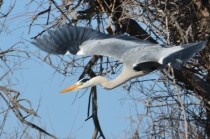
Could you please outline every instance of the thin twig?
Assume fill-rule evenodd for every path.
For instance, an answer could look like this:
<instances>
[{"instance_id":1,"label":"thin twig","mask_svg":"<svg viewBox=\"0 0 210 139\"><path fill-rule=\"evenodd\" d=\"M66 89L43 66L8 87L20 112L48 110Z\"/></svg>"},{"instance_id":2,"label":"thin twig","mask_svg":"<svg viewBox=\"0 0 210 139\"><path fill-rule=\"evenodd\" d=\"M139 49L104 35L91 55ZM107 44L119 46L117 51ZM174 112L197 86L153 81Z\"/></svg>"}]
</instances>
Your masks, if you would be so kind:
<instances>
[{"instance_id":1,"label":"thin twig","mask_svg":"<svg viewBox=\"0 0 210 139\"><path fill-rule=\"evenodd\" d=\"M57 3L58 2L53 1L55 0L50 0L55 6L62 14L63 16L64 14L64 16L69 22L70 24L71 22L71 21L66 14L62 11Z\"/></svg>"},{"instance_id":2,"label":"thin twig","mask_svg":"<svg viewBox=\"0 0 210 139\"><path fill-rule=\"evenodd\" d=\"M98 136L101 137L104 139L105 139L105 137L101 128L100 125L98 118L98 113L97 115L98 110L97 99L97 95L96 86L94 86L91 88L92 100L92 106L93 120L95 127L95 128L92 138L95 139L97 138L98 133L98 131L100 135Z\"/></svg>"},{"instance_id":3,"label":"thin twig","mask_svg":"<svg viewBox=\"0 0 210 139\"><path fill-rule=\"evenodd\" d=\"M57 139L57 137L51 134L45 130L34 124L26 120L26 119L22 114L20 110L19 111L20 107L18 106L21 106L21 109L27 113L31 113L29 114L32 115L34 114L34 111L32 110L29 111L27 108L22 108L24 107L20 104L18 103L21 101L18 101L18 97L20 93L17 91L10 89L7 88L3 86L0 86L0 90L8 97L9 101L4 97L3 98L1 94L1 96L7 104L8 107L9 105L9 107L14 113L19 120L26 125L30 126L30 127L35 129L42 133L43 133L53 138ZM14 94L11 94L12 93ZM28 111L25 111L26 110Z\"/></svg>"},{"instance_id":4,"label":"thin twig","mask_svg":"<svg viewBox=\"0 0 210 139\"><path fill-rule=\"evenodd\" d=\"M188 133L188 125L187 120L186 113L184 105L184 101L183 103L180 93L180 92L176 84L176 82L173 68L171 68L171 71L172 73L174 86L176 90L177 95L178 95L179 104L181 105L182 113L183 111L184 121L184 125L185 133L184 131L185 135L185 139L188 139L189 138Z\"/></svg>"}]
</instances>

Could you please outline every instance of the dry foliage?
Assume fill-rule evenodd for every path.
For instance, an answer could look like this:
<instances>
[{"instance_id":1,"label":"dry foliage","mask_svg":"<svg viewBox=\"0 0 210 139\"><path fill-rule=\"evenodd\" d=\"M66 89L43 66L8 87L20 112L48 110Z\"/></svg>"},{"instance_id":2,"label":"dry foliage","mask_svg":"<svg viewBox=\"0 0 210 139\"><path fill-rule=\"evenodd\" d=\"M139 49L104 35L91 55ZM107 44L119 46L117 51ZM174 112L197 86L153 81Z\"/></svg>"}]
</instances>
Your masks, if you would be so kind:
<instances>
[{"instance_id":1,"label":"dry foliage","mask_svg":"<svg viewBox=\"0 0 210 139\"><path fill-rule=\"evenodd\" d=\"M49 0L42 1L36 0L32 0L28 5L38 4L36 10L31 18L29 26L29 32L32 31L34 26L38 24L41 27L43 27L43 31L33 37L38 37L46 31L52 28L63 24L67 24L75 26L83 26L93 28L99 31L111 34L127 33L140 39L146 39L154 43L176 45L204 40L209 40L210 28L210 2L206 0L178 0L174 1L160 0L78 0L80 1L66 0L61 1ZM181 71L174 71L170 68L162 71L158 79L140 80L130 81L125 88L128 90L128 98L132 100L136 107L144 102L147 112L136 111L136 117L130 117L132 127L132 132L125 135L129 138L186 138L206 138L210 139L210 65L210 56L209 54L210 48L208 43L204 50L199 54L197 54L193 60L189 61ZM83 71L81 75L78 79L82 78L87 75L91 77L98 75L115 74L119 72L122 66L119 62L109 58L97 56L93 57L56 57L61 60L56 64L48 54L45 58L37 56L43 60L48 64L52 66L56 71L67 76L75 73L79 70ZM101 137L105 138L97 116L97 100L96 89L94 86L91 90L90 97L92 101L92 114L88 113L88 119L93 118L95 129L93 138Z\"/></svg>"}]
</instances>

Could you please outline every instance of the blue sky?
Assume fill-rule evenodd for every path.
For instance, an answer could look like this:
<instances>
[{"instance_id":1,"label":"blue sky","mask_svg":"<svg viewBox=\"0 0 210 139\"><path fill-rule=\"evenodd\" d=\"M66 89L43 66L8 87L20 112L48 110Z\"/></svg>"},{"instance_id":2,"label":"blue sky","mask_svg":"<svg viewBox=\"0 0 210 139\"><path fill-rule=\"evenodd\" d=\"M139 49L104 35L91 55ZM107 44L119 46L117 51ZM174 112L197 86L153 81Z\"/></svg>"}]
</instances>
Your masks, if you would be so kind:
<instances>
[{"instance_id":1,"label":"blue sky","mask_svg":"<svg viewBox=\"0 0 210 139\"><path fill-rule=\"evenodd\" d=\"M62 94L58 93L63 89L70 85L75 83L79 79L79 74L73 75L66 77L58 73L44 62L31 55L31 58L25 62L11 75L12 81L10 82L1 82L0 85L5 85L12 84L12 88L21 92L21 98L29 99L32 103L34 110L39 106L38 113L41 118L37 118L34 122L46 129L50 132L61 138L71 137L76 138L91 138L94 128L92 118L86 122L85 121L87 114L87 107L89 94L89 90L82 96L84 91ZM132 109L133 105L132 101L124 101L123 98L128 98L127 91L120 87L110 91L105 90L98 86L98 114L102 129L107 138L120 138L124 136L125 130L130 130L130 121L128 117L133 114L135 114L135 110ZM23 40L28 40L42 30L42 28L32 28L31 33L28 35L28 26L30 23L30 17L35 7L25 7L25 4L21 4L17 2L13 11L6 20L5 24L9 30L0 34L0 49L6 49L19 42L21 37L24 43L15 46L22 50L35 53L39 53L45 57L46 53L39 50L31 44ZM14 116L12 116L10 121L13 126L7 127L9 129L20 125L14 125L15 122L12 123ZM5 1L3 7L7 7L9 1ZM139 106L139 110L143 111L143 106ZM78 92L80 97L75 98ZM27 1L23 0L22 3L27 3ZM0 20L1 24L4 21ZM148 77L144 77L143 79Z\"/></svg>"}]
</instances>

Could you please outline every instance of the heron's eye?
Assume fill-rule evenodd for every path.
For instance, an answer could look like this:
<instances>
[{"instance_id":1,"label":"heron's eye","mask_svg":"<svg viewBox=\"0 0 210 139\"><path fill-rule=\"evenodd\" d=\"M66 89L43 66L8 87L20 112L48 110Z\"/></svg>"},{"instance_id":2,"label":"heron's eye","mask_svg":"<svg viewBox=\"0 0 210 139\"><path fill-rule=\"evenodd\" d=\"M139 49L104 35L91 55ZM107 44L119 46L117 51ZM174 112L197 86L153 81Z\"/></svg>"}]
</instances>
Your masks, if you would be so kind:
<instances>
[{"instance_id":1,"label":"heron's eye","mask_svg":"<svg viewBox=\"0 0 210 139\"><path fill-rule=\"evenodd\" d=\"M83 83L84 83L88 81L89 80L91 79L82 79L78 82Z\"/></svg>"}]
</instances>

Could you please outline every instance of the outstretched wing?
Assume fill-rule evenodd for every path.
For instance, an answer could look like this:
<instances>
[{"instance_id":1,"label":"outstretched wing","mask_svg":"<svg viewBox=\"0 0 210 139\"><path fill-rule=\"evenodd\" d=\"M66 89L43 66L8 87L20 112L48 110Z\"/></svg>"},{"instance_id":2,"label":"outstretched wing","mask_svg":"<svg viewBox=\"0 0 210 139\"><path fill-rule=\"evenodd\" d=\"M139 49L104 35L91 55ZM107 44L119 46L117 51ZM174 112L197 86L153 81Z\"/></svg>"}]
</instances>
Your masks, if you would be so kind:
<instances>
[{"instance_id":1,"label":"outstretched wing","mask_svg":"<svg viewBox=\"0 0 210 139\"><path fill-rule=\"evenodd\" d=\"M38 38L34 41L32 43L39 48L47 52L54 54L64 54L68 51L73 54L92 56L90 55L96 55L109 56L117 59L120 60L123 54L124 53L130 49L141 46L144 47L148 45L151 45L151 43L143 40L140 40L136 38L130 36L122 35L112 35L104 34L94 30L86 28L80 27L76 27L65 25L58 27L53 30L48 31L48 33Z\"/></svg>"}]
</instances>

